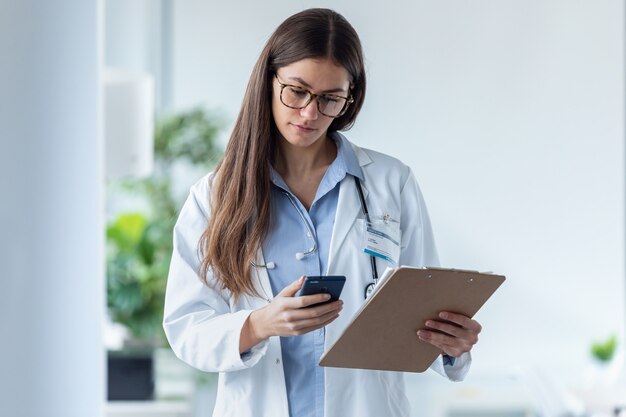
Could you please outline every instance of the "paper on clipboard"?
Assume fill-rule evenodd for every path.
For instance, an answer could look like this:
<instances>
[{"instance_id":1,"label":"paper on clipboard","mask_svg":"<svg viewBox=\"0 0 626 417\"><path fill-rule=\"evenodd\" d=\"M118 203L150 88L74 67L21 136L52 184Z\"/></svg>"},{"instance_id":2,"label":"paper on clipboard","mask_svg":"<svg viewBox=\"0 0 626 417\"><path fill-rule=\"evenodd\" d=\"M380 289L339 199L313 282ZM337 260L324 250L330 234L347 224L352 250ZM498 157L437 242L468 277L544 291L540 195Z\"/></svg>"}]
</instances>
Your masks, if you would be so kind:
<instances>
[{"instance_id":1,"label":"paper on clipboard","mask_svg":"<svg viewBox=\"0 0 626 417\"><path fill-rule=\"evenodd\" d=\"M424 372L441 353L437 348L418 339L416 331L424 326L425 320L436 318L439 311L452 311L473 317L478 310L505 280L504 276L474 271L450 269L401 267L385 271L372 293L344 331L323 355L320 362L322 366L414 372Z\"/></svg>"}]
</instances>

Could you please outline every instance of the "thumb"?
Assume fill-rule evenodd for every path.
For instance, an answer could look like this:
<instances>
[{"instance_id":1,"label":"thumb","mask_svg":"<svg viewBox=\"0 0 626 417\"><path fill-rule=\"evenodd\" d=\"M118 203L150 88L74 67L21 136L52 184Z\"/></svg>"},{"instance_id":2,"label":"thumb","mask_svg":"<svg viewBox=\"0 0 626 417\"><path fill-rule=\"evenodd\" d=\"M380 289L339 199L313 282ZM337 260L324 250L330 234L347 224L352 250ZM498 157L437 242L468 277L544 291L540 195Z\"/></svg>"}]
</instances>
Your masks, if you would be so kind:
<instances>
[{"instance_id":1,"label":"thumb","mask_svg":"<svg viewBox=\"0 0 626 417\"><path fill-rule=\"evenodd\" d=\"M295 295L302 286L304 279L304 275L297 280L293 282L283 289L277 296L278 297L291 297L295 296Z\"/></svg>"}]
</instances>

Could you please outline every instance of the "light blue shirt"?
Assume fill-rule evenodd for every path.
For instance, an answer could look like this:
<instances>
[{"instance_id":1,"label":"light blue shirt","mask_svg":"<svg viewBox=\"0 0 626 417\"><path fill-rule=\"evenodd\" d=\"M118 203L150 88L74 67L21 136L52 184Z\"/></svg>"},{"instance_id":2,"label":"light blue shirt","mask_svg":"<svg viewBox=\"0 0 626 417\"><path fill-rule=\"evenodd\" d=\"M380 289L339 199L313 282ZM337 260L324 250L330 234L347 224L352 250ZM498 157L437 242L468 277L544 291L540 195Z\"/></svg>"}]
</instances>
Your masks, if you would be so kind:
<instances>
[{"instance_id":1,"label":"light blue shirt","mask_svg":"<svg viewBox=\"0 0 626 417\"><path fill-rule=\"evenodd\" d=\"M271 173L272 185L272 215L270 229L262 247L265 263L273 262L276 266L268 271L274 297L284 288L303 275L309 276L326 274L327 269L331 237L334 224L339 192L339 184L348 174L362 178L361 169L353 149L348 141L338 133L331 136L337 145L337 156L328 168L320 183L312 204L308 212L276 171L272 168ZM318 364L324 349L325 330L323 328L301 336L281 337L281 344L289 407L290 417L324 417L324 370ZM305 253L314 247L317 239L317 250L299 260L295 257L297 252Z\"/></svg>"},{"instance_id":2,"label":"light blue shirt","mask_svg":"<svg viewBox=\"0 0 626 417\"><path fill-rule=\"evenodd\" d=\"M336 133L331 136L337 146L337 156L328 168L319 186L310 209L308 212L277 172L271 167L272 193L272 215L270 229L262 247L265 264L273 262L276 267L267 270L274 297L284 288L303 275L326 275L331 237L334 224L339 192L339 184L348 174L363 179L363 175L357 158L351 145L342 135ZM323 328L304 335L280 338L290 417L324 417L324 370L318 364L324 349L325 330ZM295 257L297 252L305 253L314 247L317 239L317 250L299 260ZM444 366L454 365L454 358L444 355Z\"/></svg>"}]
</instances>

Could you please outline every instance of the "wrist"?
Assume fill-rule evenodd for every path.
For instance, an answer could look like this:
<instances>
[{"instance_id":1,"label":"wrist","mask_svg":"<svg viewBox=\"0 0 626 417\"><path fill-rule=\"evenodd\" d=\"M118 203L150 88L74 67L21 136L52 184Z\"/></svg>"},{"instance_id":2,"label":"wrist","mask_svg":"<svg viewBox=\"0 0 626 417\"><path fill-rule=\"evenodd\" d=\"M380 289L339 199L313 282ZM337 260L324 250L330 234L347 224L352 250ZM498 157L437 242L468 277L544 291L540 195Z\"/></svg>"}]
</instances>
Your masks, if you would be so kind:
<instances>
[{"instance_id":1,"label":"wrist","mask_svg":"<svg viewBox=\"0 0 626 417\"><path fill-rule=\"evenodd\" d=\"M265 323L264 316L265 307L255 310L249 315L247 322L248 330L250 338L254 345L255 345L270 337L271 336L265 328L264 323Z\"/></svg>"},{"instance_id":2,"label":"wrist","mask_svg":"<svg viewBox=\"0 0 626 417\"><path fill-rule=\"evenodd\" d=\"M239 350L240 354L248 351L254 346L258 344L261 340L257 334L258 330L256 330L254 324L255 320L253 317L254 311L249 314L242 327L241 330L239 342Z\"/></svg>"}]
</instances>

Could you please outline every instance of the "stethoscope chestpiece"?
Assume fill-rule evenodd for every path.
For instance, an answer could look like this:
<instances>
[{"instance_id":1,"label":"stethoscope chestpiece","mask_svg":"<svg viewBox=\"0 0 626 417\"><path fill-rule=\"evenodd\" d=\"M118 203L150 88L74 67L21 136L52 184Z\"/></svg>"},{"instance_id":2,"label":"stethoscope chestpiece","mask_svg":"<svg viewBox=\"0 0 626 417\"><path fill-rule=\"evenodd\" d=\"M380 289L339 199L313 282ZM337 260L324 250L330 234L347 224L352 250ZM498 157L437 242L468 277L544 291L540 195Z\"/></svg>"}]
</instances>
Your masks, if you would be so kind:
<instances>
[{"instance_id":1,"label":"stethoscope chestpiece","mask_svg":"<svg viewBox=\"0 0 626 417\"><path fill-rule=\"evenodd\" d=\"M370 296L374 289L375 284L373 283L368 283L370 284L366 285L364 293L364 298L366 299Z\"/></svg>"}]
</instances>

